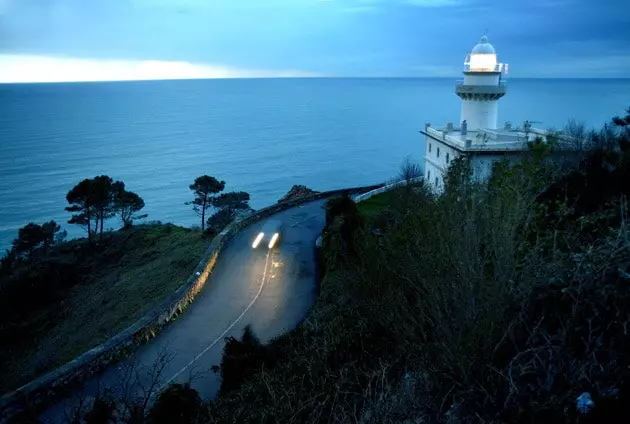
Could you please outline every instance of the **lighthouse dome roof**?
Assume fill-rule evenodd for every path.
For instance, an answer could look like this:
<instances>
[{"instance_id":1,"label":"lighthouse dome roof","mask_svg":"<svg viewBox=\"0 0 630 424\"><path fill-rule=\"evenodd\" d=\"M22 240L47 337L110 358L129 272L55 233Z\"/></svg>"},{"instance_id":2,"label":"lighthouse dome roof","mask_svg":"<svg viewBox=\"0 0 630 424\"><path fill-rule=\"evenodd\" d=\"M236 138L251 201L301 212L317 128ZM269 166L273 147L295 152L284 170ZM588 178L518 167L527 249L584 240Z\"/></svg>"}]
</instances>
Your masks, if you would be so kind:
<instances>
[{"instance_id":1,"label":"lighthouse dome roof","mask_svg":"<svg viewBox=\"0 0 630 424\"><path fill-rule=\"evenodd\" d=\"M496 54L495 51L494 47L489 43L488 39L489 38L485 35L481 37L480 42L476 45L474 47L471 52L471 54Z\"/></svg>"}]
</instances>

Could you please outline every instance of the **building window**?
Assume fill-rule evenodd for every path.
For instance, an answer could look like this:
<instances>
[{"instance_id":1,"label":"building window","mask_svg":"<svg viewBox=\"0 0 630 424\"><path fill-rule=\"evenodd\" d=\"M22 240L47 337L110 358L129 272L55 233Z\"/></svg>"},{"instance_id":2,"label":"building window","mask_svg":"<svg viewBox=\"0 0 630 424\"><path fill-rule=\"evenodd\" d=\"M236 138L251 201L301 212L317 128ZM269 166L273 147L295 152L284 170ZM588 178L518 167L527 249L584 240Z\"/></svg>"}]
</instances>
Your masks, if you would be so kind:
<instances>
[{"instance_id":1,"label":"building window","mask_svg":"<svg viewBox=\"0 0 630 424\"><path fill-rule=\"evenodd\" d=\"M430 180L431 175L430 170L427 170L427 179Z\"/></svg>"},{"instance_id":2,"label":"building window","mask_svg":"<svg viewBox=\"0 0 630 424\"><path fill-rule=\"evenodd\" d=\"M440 148L438 147L436 152L437 154L437 158L439 158L440 154Z\"/></svg>"},{"instance_id":3,"label":"building window","mask_svg":"<svg viewBox=\"0 0 630 424\"><path fill-rule=\"evenodd\" d=\"M432 149L432 145L433 144L429 143L429 153L431 153Z\"/></svg>"},{"instance_id":4,"label":"building window","mask_svg":"<svg viewBox=\"0 0 630 424\"><path fill-rule=\"evenodd\" d=\"M436 176L435 181L435 185L437 188L438 184L438 179Z\"/></svg>"},{"instance_id":5,"label":"building window","mask_svg":"<svg viewBox=\"0 0 630 424\"><path fill-rule=\"evenodd\" d=\"M449 157L449 153L446 153L446 163L448 164L450 159Z\"/></svg>"}]
</instances>

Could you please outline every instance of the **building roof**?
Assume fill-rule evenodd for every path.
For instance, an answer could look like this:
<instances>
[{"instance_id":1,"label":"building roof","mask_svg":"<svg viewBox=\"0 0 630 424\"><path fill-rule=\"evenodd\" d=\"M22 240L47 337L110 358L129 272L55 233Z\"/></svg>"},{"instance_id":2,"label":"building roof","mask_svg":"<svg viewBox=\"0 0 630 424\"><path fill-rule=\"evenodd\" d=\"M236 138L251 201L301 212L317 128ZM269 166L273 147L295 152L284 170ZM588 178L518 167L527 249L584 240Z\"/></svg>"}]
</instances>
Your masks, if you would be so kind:
<instances>
[{"instance_id":1,"label":"building roof","mask_svg":"<svg viewBox=\"0 0 630 424\"><path fill-rule=\"evenodd\" d=\"M488 38L485 34L484 36L482 36L479 43L472 48L471 54L496 54L494 47L489 42Z\"/></svg>"},{"instance_id":2,"label":"building roof","mask_svg":"<svg viewBox=\"0 0 630 424\"><path fill-rule=\"evenodd\" d=\"M549 131L530 127L526 132L523 128L483 129L472 131L468 131L465 135L461 133L461 128L447 128L449 127L437 128L428 126L421 133L433 139L441 142L462 152L481 153L520 152L529 150L529 143L534 141L539 137L543 137L549 134ZM570 147L568 140L563 145Z\"/></svg>"}]
</instances>

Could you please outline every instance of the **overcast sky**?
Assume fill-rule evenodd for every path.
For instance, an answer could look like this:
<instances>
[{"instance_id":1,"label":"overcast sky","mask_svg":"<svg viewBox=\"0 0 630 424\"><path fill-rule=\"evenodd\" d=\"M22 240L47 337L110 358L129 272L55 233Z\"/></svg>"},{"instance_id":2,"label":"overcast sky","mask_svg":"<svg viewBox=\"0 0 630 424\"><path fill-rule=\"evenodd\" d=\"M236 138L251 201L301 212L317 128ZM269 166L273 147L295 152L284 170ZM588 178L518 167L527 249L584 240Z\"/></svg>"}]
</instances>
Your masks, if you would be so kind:
<instances>
[{"instance_id":1,"label":"overcast sky","mask_svg":"<svg viewBox=\"0 0 630 424\"><path fill-rule=\"evenodd\" d=\"M509 63L512 77L628 77L630 73L630 18L625 0L249 0L0 0L0 81L16 81L243 76L457 76L461 70L464 58L486 29L501 61Z\"/></svg>"}]
</instances>

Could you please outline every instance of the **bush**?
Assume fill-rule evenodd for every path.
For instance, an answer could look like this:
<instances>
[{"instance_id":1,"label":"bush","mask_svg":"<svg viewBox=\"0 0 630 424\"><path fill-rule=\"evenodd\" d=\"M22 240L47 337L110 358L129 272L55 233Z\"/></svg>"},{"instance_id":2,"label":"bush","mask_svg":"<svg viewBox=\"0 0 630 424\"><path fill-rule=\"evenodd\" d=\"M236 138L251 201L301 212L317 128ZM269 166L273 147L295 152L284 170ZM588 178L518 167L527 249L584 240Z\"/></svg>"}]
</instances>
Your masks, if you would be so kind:
<instances>
[{"instance_id":1,"label":"bush","mask_svg":"<svg viewBox=\"0 0 630 424\"><path fill-rule=\"evenodd\" d=\"M175 423L182 424L190 424L203 423L207 418L203 404L198 392L187 384L171 384L159 394L155 403L149 412L149 422L152 424L171 424Z\"/></svg>"},{"instance_id":2,"label":"bush","mask_svg":"<svg viewBox=\"0 0 630 424\"><path fill-rule=\"evenodd\" d=\"M250 376L264 367L271 368L274 362L269 348L261 344L249 325L244 330L242 338L240 341L233 337L227 338L223 353L220 369L222 380L220 391L220 395L224 395L239 388Z\"/></svg>"},{"instance_id":3,"label":"bush","mask_svg":"<svg viewBox=\"0 0 630 424\"><path fill-rule=\"evenodd\" d=\"M339 230L343 250L347 255L352 256L356 253L354 245L356 235L362 226L364 221L357 206L348 193L345 193L344 195L331 199L326 204L326 217L325 226L323 231L325 243L336 220L340 219Z\"/></svg>"},{"instance_id":4,"label":"bush","mask_svg":"<svg viewBox=\"0 0 630 424\"><path fill-rule=\"evenodd\" d=\"M235 211L228 208L224 208L219 210L207 219L207 234L214 235L219 233L236 217Z\"/></svg>"},{"instance_id":5,"label":"bush","mask_svg":"<svg viewBox=\"0 0 630 424\"><path fill-rule=\"evenodd\" d=\"M115 422L116 403L114 399L108 398L98 397L94 402L90 411L84 415L84 424L107 424Z\"/></svg>"}]
</instances>

